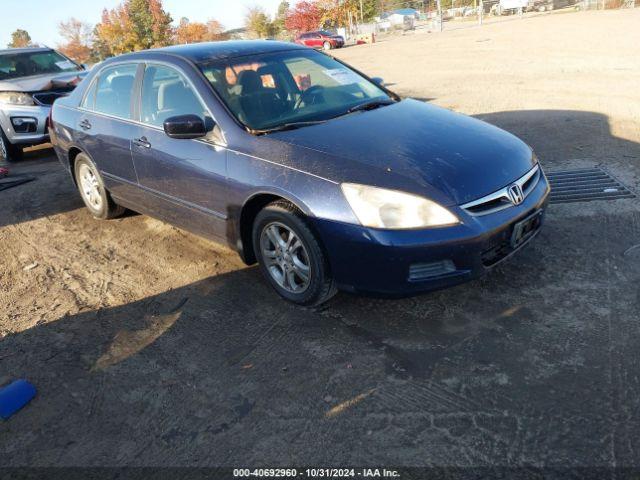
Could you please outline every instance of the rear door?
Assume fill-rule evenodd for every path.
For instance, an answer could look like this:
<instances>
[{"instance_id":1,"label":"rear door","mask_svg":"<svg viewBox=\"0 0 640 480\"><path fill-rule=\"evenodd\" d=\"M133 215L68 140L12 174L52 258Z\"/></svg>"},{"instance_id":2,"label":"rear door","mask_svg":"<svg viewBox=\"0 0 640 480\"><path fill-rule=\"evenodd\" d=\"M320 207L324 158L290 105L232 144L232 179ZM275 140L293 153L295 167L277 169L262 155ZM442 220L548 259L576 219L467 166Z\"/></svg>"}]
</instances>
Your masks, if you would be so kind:
<instances>
[{"instance_id":1,"label":"rear door","mask_svg":"<svg viewBox=\"0 0 640 480\"><path fill-rule=\"evenodd\" d=\"M131 148L131 140L133 112L133 92L139 64L129 63L107 67L96 77L81 104L76 128L79 142L95 163L104 178L107 187L115 197L129 199L136 191L137 177L133 163Z\"/></svg>"},{"instance_id":2,"label":"rear door","mask_svg":"<svg viewBox=\"0 0 640 480\"><path fill-rule=\"evenodd\" d=\"M208 137L193 140L173 139L166 135L163 129L163 122L170 117L187 114L197 114L213 127L214 119L193 86L182 72L170 65L149 63L144 70L139 97L139 123L131 139L134 164L142 191L146 208L150 214L207 237L218 237L224 239L226 235L226 150L219 127L213 128Z\"/></svg>"}]
</instances>

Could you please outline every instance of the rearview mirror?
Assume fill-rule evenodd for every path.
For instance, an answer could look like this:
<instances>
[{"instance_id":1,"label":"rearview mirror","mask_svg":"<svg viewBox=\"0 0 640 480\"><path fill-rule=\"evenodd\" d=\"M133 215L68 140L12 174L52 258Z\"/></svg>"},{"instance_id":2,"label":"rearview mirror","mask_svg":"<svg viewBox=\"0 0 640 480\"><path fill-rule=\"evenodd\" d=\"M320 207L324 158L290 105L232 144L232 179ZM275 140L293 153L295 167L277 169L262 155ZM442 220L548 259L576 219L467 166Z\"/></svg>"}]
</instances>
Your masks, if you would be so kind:
<instances>
[{"instance_id":1,"label":"rearview mirror","mask_svg":"<svg viewBox=\"0 0 640 480\"><path fill-rule=\"evenodd\" d=\"M374 77L370 79L376 84L382 87L384 86L384 79L380 77Z\"/></svg>"},{"instance_id":2,"label":"rearview mirror","mask_svg":"<svg viewBox=\"0 0 640 480\"><path fill-rule=\"evenodd\" d=\"M204 120L197 115L191 114L175 116L166 119L163 124L164 130L169 137L177 139L193 139L202 137L207 134L207 129Z\"/></svg>"}]
</instances>

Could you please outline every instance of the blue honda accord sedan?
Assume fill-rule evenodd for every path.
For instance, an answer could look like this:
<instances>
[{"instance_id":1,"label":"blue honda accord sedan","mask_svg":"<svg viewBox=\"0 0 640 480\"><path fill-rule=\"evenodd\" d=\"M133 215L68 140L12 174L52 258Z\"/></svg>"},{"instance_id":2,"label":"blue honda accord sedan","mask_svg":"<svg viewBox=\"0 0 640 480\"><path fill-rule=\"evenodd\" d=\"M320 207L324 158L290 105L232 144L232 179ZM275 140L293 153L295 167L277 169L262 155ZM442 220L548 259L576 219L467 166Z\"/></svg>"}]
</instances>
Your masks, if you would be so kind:
<instances>
[{"instance_id":1,"label":"blue honda accord sedan","mask_svg":"<svg viewBox=\"0 0 640 480\"><path fill-rule=\"evenodd\" d=\"M258 263L266 279L283 298L302 305L316 305L330 298L338 290L403 296L453 285L479 276L520 249L538 234L543 218L550 187L532 150L515 136L481 121L411 99L402 99L374 79L321 52L288 43L243 41L184 45L134 53L113 58L96 67L70 96L55 101L49 130L59 160L68 169L88 210L99 219L113 218L128 209L148 214L203 236L223 242L236 250L247 264Z\"/></svg>"}]
</instances>

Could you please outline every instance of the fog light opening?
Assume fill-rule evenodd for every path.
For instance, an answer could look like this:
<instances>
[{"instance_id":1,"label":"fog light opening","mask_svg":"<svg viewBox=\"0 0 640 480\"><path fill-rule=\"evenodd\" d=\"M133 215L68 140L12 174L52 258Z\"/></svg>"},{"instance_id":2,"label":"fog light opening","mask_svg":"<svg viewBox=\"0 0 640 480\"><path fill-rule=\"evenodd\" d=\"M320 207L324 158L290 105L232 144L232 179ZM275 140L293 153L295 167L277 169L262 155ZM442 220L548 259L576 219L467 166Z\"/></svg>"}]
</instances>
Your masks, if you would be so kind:
<instances>
[{"instance_id":1,"label":"fog light opening","mask_svg":"<svg viewBox=\"0 0 640 480\"><path fill-rule=\"evenodd\" d=\"M456 271L456 266L452 260L443 260L434 262L411 264L409 270L409 281L419 281L438 277L452 273Z\"/></svg>"},{"instance_id":2,"label":"fog light opening","mask_svg":"<svg viewBox=\"0 0 640 480\"><path fill-rule=\"evenodd\" d=\"M37 119L32 117L11 117L11 122L15 132L18 133L32 133L36 132L37 128Z\"/></svg>"}]
</instances>

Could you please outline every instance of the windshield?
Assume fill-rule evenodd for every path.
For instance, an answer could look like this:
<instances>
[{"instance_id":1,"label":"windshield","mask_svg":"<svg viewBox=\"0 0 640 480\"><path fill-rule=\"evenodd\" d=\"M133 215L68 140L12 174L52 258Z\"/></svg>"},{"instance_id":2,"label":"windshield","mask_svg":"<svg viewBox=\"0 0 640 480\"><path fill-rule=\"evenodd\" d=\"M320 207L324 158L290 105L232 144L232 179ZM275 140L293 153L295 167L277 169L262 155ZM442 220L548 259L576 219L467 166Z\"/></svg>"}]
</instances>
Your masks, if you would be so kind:
<instances>
[{"instance_id":1,"label":"windshield","mask_svg":"<svg viewBox=\"0 0 640 480\"><path fill-rule=\"evenodd\" d=\"M8 53L0 55L0 80L4 80L46 74L50 74L83 70L79 66L65 57L54 51L33 51L35 52Z\"/></svg>"},{"instance_id":2,"label":"windshield","mask_svg":"<svg viewBox=\"0 0 640 480\"><path fill-rule=\"evenodd\" d=\"M238 120L253 130L267 130L298 122L311 122L324 121L347 113L357 106L375 101L390 102L390 97L382 89L347 67L328 56L312 50L293 50L281 52L240 57L198 65L201 70Z\"/></svg>"}]
</instances>

